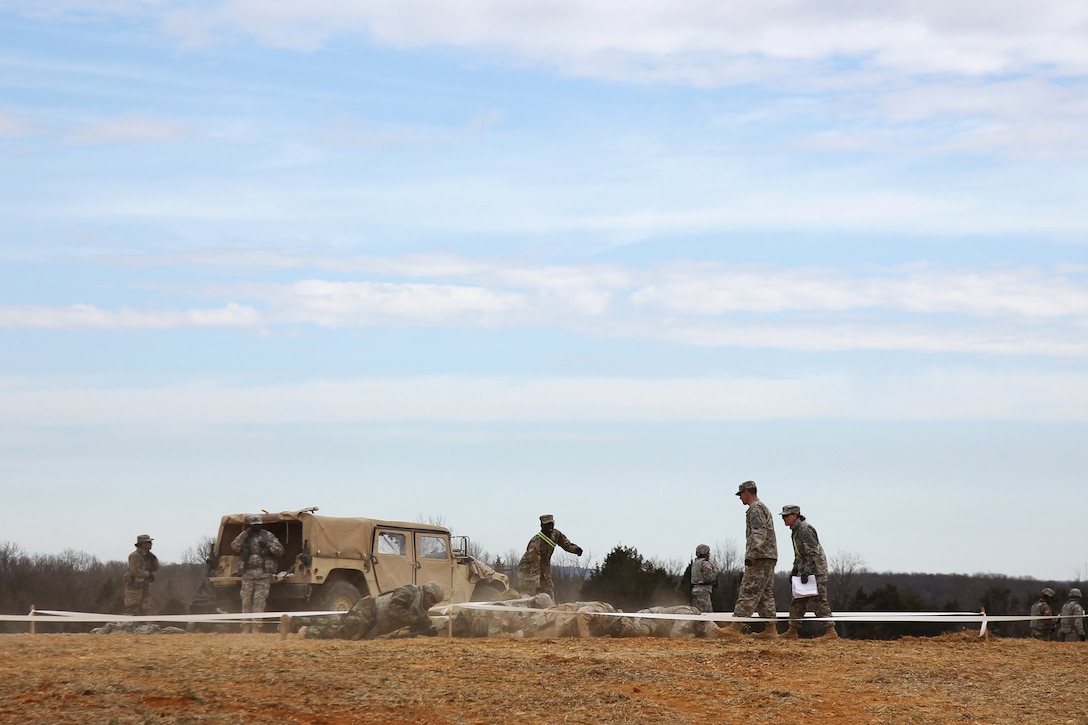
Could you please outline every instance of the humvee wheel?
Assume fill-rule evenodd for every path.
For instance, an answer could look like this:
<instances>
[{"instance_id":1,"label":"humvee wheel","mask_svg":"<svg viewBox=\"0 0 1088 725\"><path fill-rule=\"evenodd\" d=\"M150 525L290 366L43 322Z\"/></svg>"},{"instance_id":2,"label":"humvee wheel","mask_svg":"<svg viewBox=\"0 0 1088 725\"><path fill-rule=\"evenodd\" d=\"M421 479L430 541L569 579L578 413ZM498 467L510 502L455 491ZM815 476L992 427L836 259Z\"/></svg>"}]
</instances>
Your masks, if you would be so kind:
<instances>
[{"instance_id":1,"label":"humvee wheel","mask_svg":"<svg viewBox=\"0 0 1088 725\"><path fill-rule=\"evenodd\" d=\"M318 604L314 609L326 611L348 611L361 597L359 590L353 585L346 581L335 581L324 586L318 600Z\"/></svg>"}]
</instances>

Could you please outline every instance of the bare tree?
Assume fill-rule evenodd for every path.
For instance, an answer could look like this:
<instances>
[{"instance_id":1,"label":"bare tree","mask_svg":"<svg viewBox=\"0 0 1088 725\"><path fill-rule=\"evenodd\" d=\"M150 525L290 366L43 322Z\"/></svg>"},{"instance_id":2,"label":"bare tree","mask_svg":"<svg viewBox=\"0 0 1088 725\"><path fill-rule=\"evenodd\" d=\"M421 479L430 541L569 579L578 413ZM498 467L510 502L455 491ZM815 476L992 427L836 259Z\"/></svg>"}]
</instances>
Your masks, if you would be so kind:
<instances>
[{"instance_id":1,"label":"bare tree","mask_svg":"<svg viewBox=\"0 0 1088 725\"><path fill-rule=\"evenodd\" d=\"M196 543L185 549L182 555L182 563L188 565L196 565L201 567L205 566L208 559L214 552L216 536L199 536Z\"/></svg>"},{"instance_id":2,"label":"bare tree","mask_svg":"<svg viewBox=\"0 0 1088 725\"><path fill-rule=\"evenodd\" d=\"M843 611L847 609L857 590L861 575L867 572L863 557L859 554L840 550L829 559L828 584L828 600L833 611Z\"/></svg>"}]
</instances>

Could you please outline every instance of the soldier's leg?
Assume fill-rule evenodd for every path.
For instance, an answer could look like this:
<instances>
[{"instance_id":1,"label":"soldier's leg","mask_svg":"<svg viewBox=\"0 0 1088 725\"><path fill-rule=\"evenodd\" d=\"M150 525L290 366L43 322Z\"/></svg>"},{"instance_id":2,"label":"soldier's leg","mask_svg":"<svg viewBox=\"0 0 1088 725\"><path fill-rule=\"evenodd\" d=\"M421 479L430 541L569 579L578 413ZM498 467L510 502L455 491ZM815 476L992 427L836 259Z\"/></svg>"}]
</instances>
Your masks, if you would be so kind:
<instances>
[{"instance_id":1,"label":"soldier's leg","mask_svg":"<svg viewBox=\"0 0 1088 725\"><path fill-rule=\"evenodd\" d=\"M151 611L151 603L152 603L149 585L145 585L141 590L139 606L139 613L142 615L149 615Z\"/></svg>"},{"instance_id":2,"label":"soldier's leg","mask_svg":"<svg viewBox=\"0 0 1088 725\"><path fill-rule=\"evenodd\" d=\"M134 616L139 614L140 601L142 594L142 588L130 586L126 586L124 590L124 608L123 613L126 615Z\"/></svg>"},{"instance_id":3,"label":"soldier's leg","mask_svg":"<svg viewBox=\"0 0 1088 725\"><path fill-rule=\"evenodd\" d=\"M711 612L712 610L711 592L709 591L700 590L692 592L692 605L696 607L700 612Z\"/></svg>"}]
</instances>

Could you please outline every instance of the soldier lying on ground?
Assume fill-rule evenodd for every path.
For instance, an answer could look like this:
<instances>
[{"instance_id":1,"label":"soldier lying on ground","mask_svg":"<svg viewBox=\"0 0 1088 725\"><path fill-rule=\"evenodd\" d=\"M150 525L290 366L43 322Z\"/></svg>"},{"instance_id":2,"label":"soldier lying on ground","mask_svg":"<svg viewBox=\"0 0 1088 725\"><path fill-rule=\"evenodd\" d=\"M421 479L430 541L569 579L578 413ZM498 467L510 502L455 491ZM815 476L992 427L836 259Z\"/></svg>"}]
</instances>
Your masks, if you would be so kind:
<instances>
[{"instance_id":1,"label":"soldier lying on ground","mask_svg":"<svg viewBox=\"0 0 1088 725\"><path fill-rule=\"evenodd\" d=\"M703 636L708 622L685 619L671 619L651 617L616 617L610 633L614 637L638 637L647 636L669 638ZM687 605L661 606L638 610L638 614L670 614L697 615L701 612L697 607Z\"/></svg>"},{"instance_id":2,"label":"soldier lying on ground","mask_svg":"<svg viewBox=\"0 0 1088 725\"><path fill-rule=\"evenodd\" d=\"M433 636L437 633L428 615L428 610L446 597L444 591L439 582L431 581L422 586L406 585L376 597L364 597L357 601L350 610L342 615L291 616L286 614L281 617L279 632L281 639L285 639L288 633L297 629L300 637L310 639L325 639L336 638L353 640L372 639L407 627L409 634Z\"/></svg>"},{"instance_id":3,"label":"soldier lying on ground","mask_svg":"<svg viewBox=\"0 0 1088 725\"><path fill-rule=\"evenodd\" d=\"M455 616L452 627L453 637L492 637L521 638L525 636L524 629L526 613L510 611L506 607L515 607L520 609L541 610L554 607L554 602L550 595L542 593L530 598L525 598L515 590L508 591L495 600L494 604L503 608L493 610L484 606L467 609L463 609Z\"/></svg>"}]
</instances>

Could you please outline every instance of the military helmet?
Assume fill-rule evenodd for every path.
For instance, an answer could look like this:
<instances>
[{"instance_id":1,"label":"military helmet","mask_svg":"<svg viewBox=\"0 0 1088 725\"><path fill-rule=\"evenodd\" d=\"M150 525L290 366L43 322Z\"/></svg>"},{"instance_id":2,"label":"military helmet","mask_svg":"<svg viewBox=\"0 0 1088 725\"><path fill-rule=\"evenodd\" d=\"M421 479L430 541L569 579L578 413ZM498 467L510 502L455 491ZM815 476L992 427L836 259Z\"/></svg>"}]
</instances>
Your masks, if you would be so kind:
<instances>
[{"instance_id":1,"label":"military helmet","mask_svg":"<svg viewBox=\"0 0 1088 725\"><path fill-rule=\"evenodd\" d=\"M1069 593L1070 598L1081 598L1082 594L1080 588L1072 588Z\"/></svg>"},{"instance_id":2,"label":"military helmet","mask_svg":"<svg viewBox=\"0 0 1088 725\"><path fill-rule=\"evenodd\" d=\"M439 582L431 580L425 583L422 587L423 591L431 595L435 603L442 602L445 598L445 593L442 586Z\"/></svg>"},{"instance_id":3,"label":"military helmet","mask_svg":"<svg viewBox=\"0 0 1088 725\"><path fill-rule=\"evenodd\" d=\"M710 547L705 544L700 544L696 547L695 552L697 556L708 556L710 553Z\"/></svg>"},{"instance_id":4,"label":"military helmet","mask_svg":"<svg viewBox=\"0 0 1088 725\"><path fill-rule=\"evenodd\" d=\"M547 609L553 607L555 604L553 598L547 592L541 592L534 596L531 601L532 601L533 608L540 609Z\"/></svg>"},{"instance_id":5,"label":"military helmet","mask_svg":"<svg viewBox=\"0 0 1088 725\"><path fill-rule=\"evenodd\" d=\"M1048 587L1046 587L1041 591L1041 595L1049 598L1054 596L1055 594L1054 590Z\"/></svg>"}]
</instances>

